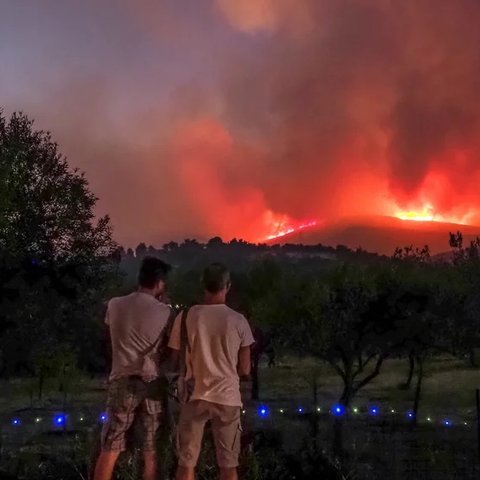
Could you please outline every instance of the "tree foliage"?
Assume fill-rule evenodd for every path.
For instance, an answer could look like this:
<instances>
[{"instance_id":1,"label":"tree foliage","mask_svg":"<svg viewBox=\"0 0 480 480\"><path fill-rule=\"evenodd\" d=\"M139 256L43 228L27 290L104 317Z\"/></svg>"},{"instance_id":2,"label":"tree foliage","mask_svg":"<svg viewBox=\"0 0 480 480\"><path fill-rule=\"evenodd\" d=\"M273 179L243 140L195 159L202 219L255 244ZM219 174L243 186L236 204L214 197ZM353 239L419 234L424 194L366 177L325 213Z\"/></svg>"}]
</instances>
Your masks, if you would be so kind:
<instances>
[{"instance_id":1,"label":"tree foliage","mask_svg":"<svg viewBox=\"0 0 480 480\"><path fill-rule=\"evenodd\" d=\"M6 201L1 204L2 229L0 233L0 247L9 251L12 255L27 255L38 260L71 259L77 260L110 255L116 247L111 238L111 229L108 217L104 217L95 222L94 209L96 198L88 189L88 182L83 174L69 168L66 159L58 151L57 144L53 142L49 133L33 130L33 121L24 115L14 113L8 121L4 116L0 116L0 170L2 174L1 189L5 194Z\"/></svg>"},{"instance_id":2,"label":"tree foliage","mask_svg":"<svg viewBox=\"0 0 480 480\"><path fill-rule=\"evenodd\" d=\"M0 309L1 313L0 334L0 373L12 373L20 370L34 372L32 353L38 343L64 342L79 351L79 357L84 365L93 363L92 350L88 345L99 340L98 314L104 297L116 277L117 246L113 240L109 217L96 218L94 210L96 199L89 189L87 180L83 174L70 169L65 157L60 154L49 133L33 129L33 122L24 115L15 113L8 119L0 113L0 191L6 193L0 205Z\"/></svg>"}]
</instances>

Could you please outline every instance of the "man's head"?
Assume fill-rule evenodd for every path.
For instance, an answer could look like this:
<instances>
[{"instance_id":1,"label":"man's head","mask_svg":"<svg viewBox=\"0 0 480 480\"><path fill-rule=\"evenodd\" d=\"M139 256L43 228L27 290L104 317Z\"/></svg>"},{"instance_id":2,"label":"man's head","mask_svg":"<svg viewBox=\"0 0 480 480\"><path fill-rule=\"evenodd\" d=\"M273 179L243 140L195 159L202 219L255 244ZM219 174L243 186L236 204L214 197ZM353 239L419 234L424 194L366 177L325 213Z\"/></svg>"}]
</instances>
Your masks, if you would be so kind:
<instances>
[{"instance_id":1,"label":"man's head","mask_svg":"<svg viewBox=\"0 0 480 480\"><path fill-rule=\"evenodd\" d=\"M224 265L220 263L213 263L204 270L202 281L206 294L210 295L221 296L226 296L227 293L231 286L230 273Z\"/></svg>"},{"instance_id":2,"label":"man's head","mask_svg":"<svg viewBox=\"0 0 480 480\"><path fill-rule=\"evenodd\" d=\"M145 257L142 262L138 277L138 282L141 289L150 290L155 297L159 297L165 292L167 277L171 269L170 265L155 257Z\"/></svg>"}]
</instances>

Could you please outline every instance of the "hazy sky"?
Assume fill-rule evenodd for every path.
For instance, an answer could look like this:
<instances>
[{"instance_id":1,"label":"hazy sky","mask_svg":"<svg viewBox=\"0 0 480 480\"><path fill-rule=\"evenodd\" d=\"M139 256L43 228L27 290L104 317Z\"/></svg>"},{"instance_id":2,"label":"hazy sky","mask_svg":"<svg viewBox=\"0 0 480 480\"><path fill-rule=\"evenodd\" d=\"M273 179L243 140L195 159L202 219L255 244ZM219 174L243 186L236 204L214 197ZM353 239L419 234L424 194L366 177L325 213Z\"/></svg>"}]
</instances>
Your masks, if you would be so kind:
<instances>
[{"instance_id":1,"label":"hazy sky","mask_svg":"<svg viewBox=\"0 0 480 480\"><path fill-rule=\"evenodd\" d=\"M35 119L37 127L50 130L71 165L84 170L99 200L98 212L111 214L117 240L129 246L141 241L156 244L189 236L261 239L280 225L314 219L328 221L351 215L393 214L397 211L430 208L440 217L477 221L480 202L479 116L480 92L480 1L473 0L4 0L0 1L0 104L7 113L20 109Z\"/></svg>"}]
</instances>

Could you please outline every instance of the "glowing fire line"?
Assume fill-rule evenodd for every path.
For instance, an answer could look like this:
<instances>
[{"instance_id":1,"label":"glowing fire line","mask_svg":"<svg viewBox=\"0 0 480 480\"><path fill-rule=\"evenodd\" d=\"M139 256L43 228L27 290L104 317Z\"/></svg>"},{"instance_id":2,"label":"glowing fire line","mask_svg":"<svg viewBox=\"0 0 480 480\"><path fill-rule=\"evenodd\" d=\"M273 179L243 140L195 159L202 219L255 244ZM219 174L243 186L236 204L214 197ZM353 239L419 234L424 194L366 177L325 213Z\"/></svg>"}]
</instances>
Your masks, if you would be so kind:
<instances>
[{"instance_id":1,"label":"glowing fire line","mask_svg":"<svg viewBox=\"0 0 480 480\"><path fill-rule=\"evenodd\" d=\"M395 216L401 220L420 221L435 221L435 215L431 207L427 206L423 210L419 211L401 211L397 212Z\"/></svg>"},{"instance_id":2,"label":"glowing fire line","mask_svg":"<svg viewBox=\"0 0 480 480\"><path fill-rule=\"evenodd\" d=\"M471 212L461 217L450 215L442 215L436 213L434 207L430 204L425 204L420 210L406 210L402 211L397 209L393 216L401 220L421 222L435 222L459 224L469 224L468 220Z\"/></svg>"},{"instance_id":3,"label":"glowing fire line","mask_svg":"<svg viewBox=\"0 0 480 480\"><path fill-rule=\"evenodd\" d=\"M278 231L274 234L269 235L266 239L267 240L272 240L283 237L287 235L301 231L311 227L318 226L318 221L314 220L299 225L295 227L291 226L287 227L284 227L282 230Z\"/></svg>"}]
</instances>

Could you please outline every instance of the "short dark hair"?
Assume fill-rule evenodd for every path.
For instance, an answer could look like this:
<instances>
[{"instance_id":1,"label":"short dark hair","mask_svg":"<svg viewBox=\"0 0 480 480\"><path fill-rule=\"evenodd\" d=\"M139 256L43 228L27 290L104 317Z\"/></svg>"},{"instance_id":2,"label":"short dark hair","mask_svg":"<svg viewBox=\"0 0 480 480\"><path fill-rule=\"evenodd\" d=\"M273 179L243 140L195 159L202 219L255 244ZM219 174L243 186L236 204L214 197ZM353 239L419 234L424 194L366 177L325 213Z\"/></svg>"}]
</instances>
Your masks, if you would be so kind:
<instances>
[{"instance_id":1,"label":"short dark hair","mask_svg":"<svg viewBox=\"0 0 480 480\"><path fill-rule=\"evenodd\" d=\"M220 263L213 263L204 270L202 281L205 290L213 294L217 293L223 289L229 286L230 282L230 273L226 266Z\"/></svg>"},{"instance_id":2,"label":"short dark hair","mask_svg":"<svg viewBox=\"0 0 480 480\"><path fill-rule=\"evenodd\" d=\"M138 282L141 287L148 288L154 288L156 284L160 281L166 281L168 274L171 270L171 265L168 264L156 257L148 256L143 259L140 268L138 278Z\"/></svg>"}]
</instances>

